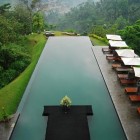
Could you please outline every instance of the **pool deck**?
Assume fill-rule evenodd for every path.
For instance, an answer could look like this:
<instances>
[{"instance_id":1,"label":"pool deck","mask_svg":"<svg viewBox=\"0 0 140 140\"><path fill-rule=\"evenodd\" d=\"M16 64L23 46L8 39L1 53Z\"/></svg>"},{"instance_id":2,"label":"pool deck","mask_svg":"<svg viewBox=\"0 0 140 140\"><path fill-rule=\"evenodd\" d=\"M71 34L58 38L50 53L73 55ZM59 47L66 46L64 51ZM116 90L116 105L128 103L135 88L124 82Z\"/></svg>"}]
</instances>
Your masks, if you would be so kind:
<instances>
[{"instance_id":1,"label":"pool deck","mask_svg":"<svg viewBox=\"0 0 140 140\"><path fill-rule=\"evenodd\" d=\"M102 51L102 47L96 46L94 46L93 49L95 55L99 66L105 81L111 96L118 114L123 127L125 132L128 139L129 140L139 140L140 138L140 116L137 112L136 109L139 105L140 107L140 102L136 104L131 102L128 97L129 96L124 93L124 86L121 86L117 78L117 76L116 72L112 69L111 65L112 63L107 60L106 61L106 56Z\"/></svg>"},{"instance_id":2,"label":"pool deck","mask_svg":"<svg viewBox=\"0 0 140 140\"><path fill-rule=\"evenodd\" d=\"M137 107L140 106L140 103L135 104L131 103L131 102L128 97L129 96L124 93L124 87L120 85L119 81L118 81L116 73L111 67L111 63L106 60L106 55L102 53L102 47L97 46L93 46L93 51L95 55L99 65L101 71L111 96L118 114L123 127L125 132L128 139L129 140L139 140L140 136L140 117L136 110ZM0 123L0 140L7 140L8 135L10 131L13 121L10 122L6 124L4 123Z\"/></svg>"}]
</instances>

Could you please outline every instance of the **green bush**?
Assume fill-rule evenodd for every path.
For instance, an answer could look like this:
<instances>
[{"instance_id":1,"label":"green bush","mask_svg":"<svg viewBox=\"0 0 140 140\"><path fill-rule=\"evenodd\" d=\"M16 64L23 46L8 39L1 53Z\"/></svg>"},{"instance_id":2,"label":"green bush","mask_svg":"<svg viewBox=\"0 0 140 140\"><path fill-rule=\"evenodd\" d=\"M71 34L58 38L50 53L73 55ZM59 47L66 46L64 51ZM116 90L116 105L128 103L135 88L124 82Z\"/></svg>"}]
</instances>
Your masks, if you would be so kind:
<instances>
[{"instance_id":1,"label":"green bush","mask_svg":"<svg viewBox=\"0 0 140 140\"><path fill-rule=\"evenodd\" d=\"M95 38L108 44L108 40L105 38L98 36L94 34L89 34L89 36Z\"/></svg>"},{"instance_id":2,"label":"green bush","mask_svg":"<svg viewBox=\"0 0 140 140\"><path fill-rule=\"evenodd\" d=\"M119 33L125 41L126 41L129 46L131 46L132 50L133 48L140 56L140 50L139 46L140 42L140 21L139 19L136 23L130 26L125 27L123 30L118 31L118 35Z\"/></svg>"},{"instance_id":3,"label":"green bush","mask_svg":"<svg viewBox=\"0 0 140 140\"><path fill-rule=\"evenodd\" d=\"M24 71L26 67L30 64L31 60L31 58L29 54L28 55L28 51L25 46L13 44L5 46L3 46L1 47L0 52L0 71L1 71L0 76L1 80L0 83L0 88L6 85L14 79L22 72Z\"/></svg>"}]
</instances>

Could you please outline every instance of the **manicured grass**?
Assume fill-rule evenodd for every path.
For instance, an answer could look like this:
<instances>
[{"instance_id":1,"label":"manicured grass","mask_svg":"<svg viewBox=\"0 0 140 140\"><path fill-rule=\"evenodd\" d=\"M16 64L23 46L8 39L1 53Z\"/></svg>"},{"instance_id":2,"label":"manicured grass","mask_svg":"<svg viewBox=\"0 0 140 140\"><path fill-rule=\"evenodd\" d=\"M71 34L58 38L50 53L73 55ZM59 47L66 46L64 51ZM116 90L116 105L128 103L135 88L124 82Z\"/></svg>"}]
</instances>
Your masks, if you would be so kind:
<instances>
[{"instance_id":1,"label":"manicured grass","mask_svg":"<svg viewBox=\"0 0 140 140\"><path fill-rule=\"evenodd\" d=\"M94 46L108 46L106 43L95 38L91 37L90 38L90 39L92 42Z\"/></svg>"},{"instance_id":2,"label":"manicured grass","mask_svg":"<svg viewBox=\"0 0 140 140\"><path fill-rule=\"evenodd\" d=\"M21 73L19 77L18 77L8 85L1 89L0 92L0 120L3 119L2 112L2 107L4 107L7 114L9 115L14 114L18 106L23 94L31 76L37 63L41 53L43 49L46 42L46 38L41 34L34 34L29 36L28 37L30 41L29 46L29 51L31 52L32 60L31 64L27 67L23 73Z\"/></svg>"}]
</instances>

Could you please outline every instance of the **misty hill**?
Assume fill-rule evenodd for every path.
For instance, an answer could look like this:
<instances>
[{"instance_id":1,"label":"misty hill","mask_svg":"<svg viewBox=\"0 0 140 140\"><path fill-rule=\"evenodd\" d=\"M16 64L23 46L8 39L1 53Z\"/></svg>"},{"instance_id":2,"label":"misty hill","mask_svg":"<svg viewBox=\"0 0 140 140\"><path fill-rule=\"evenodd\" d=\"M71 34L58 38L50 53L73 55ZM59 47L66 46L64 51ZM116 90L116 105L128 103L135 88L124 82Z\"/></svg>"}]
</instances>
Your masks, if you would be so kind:
<instances>
[{"instance_id":1,"label":"misty hill","mask_svg":"<svg viewBox=\"0 0 140 140\"><path fill-rule=\"evenodd\" d=\"M9 3L13 6L17 4L20 0L0 0L0 5L2 5L8 3Z\"/></svg>"},{"instance_id":2,"label":"misty hill","mask_svg":"<svg viewBox=\"0 0 140 140\"><path fill-rule=\"evenodd\" d=\"M37 4L37 8L38 8L47 13L51 11L54 11L62 14L63 13L69 12L72 7L75 7L80 4L88 1L92 1L96 2L100 0L40 0L39 4ZM16 3L17 4L22 1L22 2L25 0L0 0L0 5L7 3L10 3L13 7ZM30 3L31 3L32 0L26 0Z\"/></svg>"},{"instance_id":3,"label":"misty hill","mask_svg":"<svg viewBox=\"0 0 140 140\"><path fill-rule=\"evenodd\" d=\"M0 0L0 5L7 3L11 3L11 0Z\"/></svg>"},{"instance_id":4,"label":"misty hill","mask_svg":"<svg viewBox=\"0 0 140 140\"><path fill-rule=\"evenodd\" d=\"M41 0L42 3L41 3L43 11L47 12L52 11L54 11L60 13L64 13L69 12L72 7L75 7L80 4L88 1L92 1L96 2L100 0Z\"/></svg>"}]
</instances>

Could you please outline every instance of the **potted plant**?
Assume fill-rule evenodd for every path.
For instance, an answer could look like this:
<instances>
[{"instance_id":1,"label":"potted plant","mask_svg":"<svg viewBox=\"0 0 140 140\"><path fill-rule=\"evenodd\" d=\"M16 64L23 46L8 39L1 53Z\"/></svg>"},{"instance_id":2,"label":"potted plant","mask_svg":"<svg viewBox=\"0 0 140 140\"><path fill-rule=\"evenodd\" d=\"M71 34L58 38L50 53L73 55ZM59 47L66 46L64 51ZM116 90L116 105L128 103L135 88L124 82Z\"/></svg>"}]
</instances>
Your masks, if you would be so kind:
<instances>
[{"instance_id":1,"label":"potted plant","mask_svg":"<svg viewBox=\"0 0 140 140\"><path fill-rule=\"evenodd\" d=\"M72 103L70 98L66 95L67 96L65 96L61 99L60 104L61 105L63 110L64 110L65 113L67 113L70 108L71 104Z\"/></svg>"}]
</instances>

